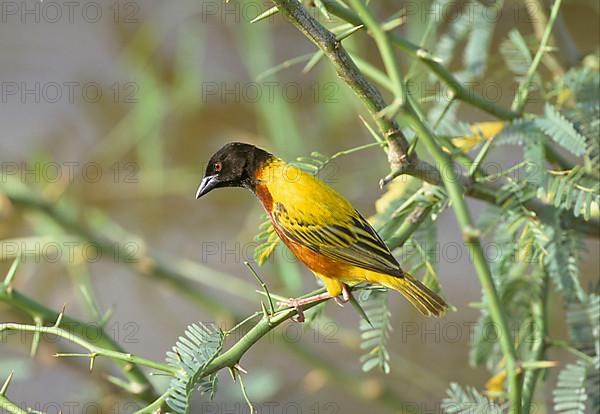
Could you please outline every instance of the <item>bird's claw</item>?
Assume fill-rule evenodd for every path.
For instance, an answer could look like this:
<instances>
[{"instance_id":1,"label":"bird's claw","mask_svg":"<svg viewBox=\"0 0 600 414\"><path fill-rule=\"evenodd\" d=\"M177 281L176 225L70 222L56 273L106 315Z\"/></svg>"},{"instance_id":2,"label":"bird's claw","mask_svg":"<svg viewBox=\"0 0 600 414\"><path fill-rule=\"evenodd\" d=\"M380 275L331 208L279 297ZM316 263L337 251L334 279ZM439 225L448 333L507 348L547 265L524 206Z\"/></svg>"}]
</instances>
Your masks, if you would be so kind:
<instances>
[{"instance_id":1,"label":"bird's claw","mask_svg":"<svg viewBox=\"0 0 600 414\"><path fill-rule=\"evenodd\" d=\"M305 321L305 318L302 306L299 302L299 300L294 298L290 298L288 299L279 303L279 304L285 307L289 307L294 308L296 312L296 316L293 317L292 320L301 323Z\"/></svg>"}]
</instances>

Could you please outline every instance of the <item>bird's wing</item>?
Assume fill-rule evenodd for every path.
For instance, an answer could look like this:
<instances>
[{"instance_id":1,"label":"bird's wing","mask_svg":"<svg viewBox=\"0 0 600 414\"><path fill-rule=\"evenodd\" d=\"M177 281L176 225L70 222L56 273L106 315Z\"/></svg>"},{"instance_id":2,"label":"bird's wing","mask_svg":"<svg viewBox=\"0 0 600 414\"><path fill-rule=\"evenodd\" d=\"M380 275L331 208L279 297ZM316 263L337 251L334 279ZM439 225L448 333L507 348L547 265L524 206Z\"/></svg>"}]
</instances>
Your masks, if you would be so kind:
<instances>
[{"instance_id":1,"label":"bird's wing","mask_svg":"<svg viewBox=\"0 0 600 414\"><path fill-rule=\"evenodd\" d=\"M273 222L283 233L288 238L310 249L327 257L368 270L398 276L403 274L398 263L380 237L366 220L353 208L349 211L333 211L318 205L313 206L309 213L290 206L286 208L282 203L276 202L272 211Z\"/></svg>"}]
</instances>

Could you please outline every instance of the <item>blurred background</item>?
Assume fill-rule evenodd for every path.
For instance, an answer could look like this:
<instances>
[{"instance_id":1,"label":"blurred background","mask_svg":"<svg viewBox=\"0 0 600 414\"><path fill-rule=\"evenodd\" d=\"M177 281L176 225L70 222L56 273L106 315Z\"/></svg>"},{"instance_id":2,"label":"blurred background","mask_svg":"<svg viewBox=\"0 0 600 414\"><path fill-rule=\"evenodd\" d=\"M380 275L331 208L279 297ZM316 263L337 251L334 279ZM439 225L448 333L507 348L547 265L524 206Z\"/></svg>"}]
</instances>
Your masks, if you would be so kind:
<instances>
[{"instance_id":1,"label":"blurred background","mask_svg":"<svg viewBox=\"0 0 600 414\"><path fill-rule=\"evenodd\" d=\"M247 315L261 308L255 280L243 263L251 258L263 210L246 190L217 191L197 202L193 197L209 156L229 140L252 142L290 160L317 151L326 155L374 141L358 116L364 113L362 105L338 79L325 59L308 73L288 60L314 52L316 48L279 15L251 25L250 21L271 6L268 2L175 1L92 2L1 2L0 45L0 78L2 86L0 156L3 180L18 178L36 193L67 204L72 217L85 218L123 243L117 247L128 253L150 252L193 276L192 289L181 289L144 271L144 263L123 264L105 255L98 260L68 260L65 245L60 243L58 260L41 236L64 237L66 231L38 211L11 207L0 199L1 275L10 268L12 245L35 250L21 266L14 286L55 311L65 304L69 315L98 322L110 311L107 333L131 352L160 361L189 323L214 321L230 328L236 315ZM250 397L263 411L271 404L276 412L329 413L399 412L399 408L436 411L450 381L482 387L490 375L483 369L468 368L468 342L479 312L468 305L480 299L480 288L451 211L445 211L439 223L438 268L444 294L457 310L442 320L425 320L398 295L392 295L391 374L361 372L358 315L354 309L329 303L317 329L289 323L254 347L243 360ZM0 343L0 378L15 370L11 400L53 413L57 403L66 413L65 402L96 402L132 413L132 401L101 379L112 365L105 361L90 374L85 360L52 358L52 354L69 346L61 341L43 340L35 360L28 357L30 337L12 336ZM375 202L382 194L377 181L389 171L384 152L375 147L336 159L324 178L367 216L375 213ZM559 53L561 60L576 59L598 49L598 2L571 0L563 6L562 22L568 26L579 53ZM279 250L272 261L257 269L273 291L285 296L299 295L317 288L314 277ZM522 2L506 1L494 33L493 52L512 27L529 37L535 32ZM214 406L196 404L203 412L245 412L241 394L229 376L223 373ZM377 66L381 65L371 39L364 35L352 37L343 43ZM423 17L417 12L397 30L416 43L423 37ZM509 107L515 89L509 73L494 77L504 92L498 103ZM1 322L29 320L13 308L0 303ZM583 265L590 281L598 278L598 254L589 254ZM403 3L387 1L374 5L380 17L396 14ZM489 116L462 106L460 117L466 121L486 121ZM501 147L494 156L500 164L512 162L511 147ZM152 377L161 390L167 385L163 378ZM290 68L268 72L287 60ZM589 251L598 252L598 242L588 242ZM417 11L426 10L428 3L416 1ZM483 206L473 202L475 216ZM500 61L491 54L490 66ZM399 54L403 66L411 62Z\"/></svg>"}]
</instances>

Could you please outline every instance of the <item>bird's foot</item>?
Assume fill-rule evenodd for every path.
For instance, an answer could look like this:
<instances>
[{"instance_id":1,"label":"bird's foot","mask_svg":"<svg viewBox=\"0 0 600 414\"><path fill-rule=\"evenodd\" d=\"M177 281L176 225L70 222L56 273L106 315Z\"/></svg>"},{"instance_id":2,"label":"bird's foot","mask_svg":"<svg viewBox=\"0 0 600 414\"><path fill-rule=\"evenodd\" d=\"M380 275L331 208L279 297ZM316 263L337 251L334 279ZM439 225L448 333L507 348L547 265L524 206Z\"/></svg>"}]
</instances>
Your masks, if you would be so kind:
<instances>
[{"instance_id":1,"label":"bird's foot","mask_svg":"<svg viewBox=\"0 0 600 414\"><path fill-rule=\"evenodd\" d=\"M341 307L343 307L346 302L347 304L350 300L350 292L347 286L347 285L344 284L342 290L341 298L338 296L334 298L335 302Z\"/></svg>"},{"instance_id":2,"label":"bird's foot","mask_svg":"<svg viewBox=\"0 0 600 414\"><path fill-rule=\"evenodd\" d=\"M280 302L281 306L295 308L297 315L294 319L299 322L303 322L305 321L303 310L304 306L331 298L331 295L327 292L303 298L292 298Z\"/></svg>"},{"instance_id":3,"label":"bird's foot","mask_svg":"<svg viewBox=\"0 0 600 414\"><path fill-rule=\"evenodd\" d=\"M284 307L289 307L294 308L296 312L296 316L295 316L291 319L295 321L301 323L305 321L305 318L301 301L301 299L291 298L288 299L280 302L279 303L280 305Z\"/></svg>"}]
</instances>

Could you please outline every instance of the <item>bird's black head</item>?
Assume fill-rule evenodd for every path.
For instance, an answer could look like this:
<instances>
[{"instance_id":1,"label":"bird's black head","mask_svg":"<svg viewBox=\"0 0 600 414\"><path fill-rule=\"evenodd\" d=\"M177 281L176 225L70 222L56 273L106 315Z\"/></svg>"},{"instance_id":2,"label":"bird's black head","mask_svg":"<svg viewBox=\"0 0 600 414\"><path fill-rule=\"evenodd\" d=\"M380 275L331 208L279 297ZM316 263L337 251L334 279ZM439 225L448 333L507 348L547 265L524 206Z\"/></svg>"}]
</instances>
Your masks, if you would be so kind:
<instances>
[{"instance_id":1,"label":"bird's black head","mask_svg":"<svg viewBox=\"0 0 600 414\"><path fill-rule=\"evenodd\" d=\"M255 172L260 165L272 155L267 152L250 144L237 142L233 142L225 145L212 156L207 166L206 171L197 191L196 198L199 198L216 188L223 187L246 187L251 188L254 183Z\"/></svg>"}]
</instances>

